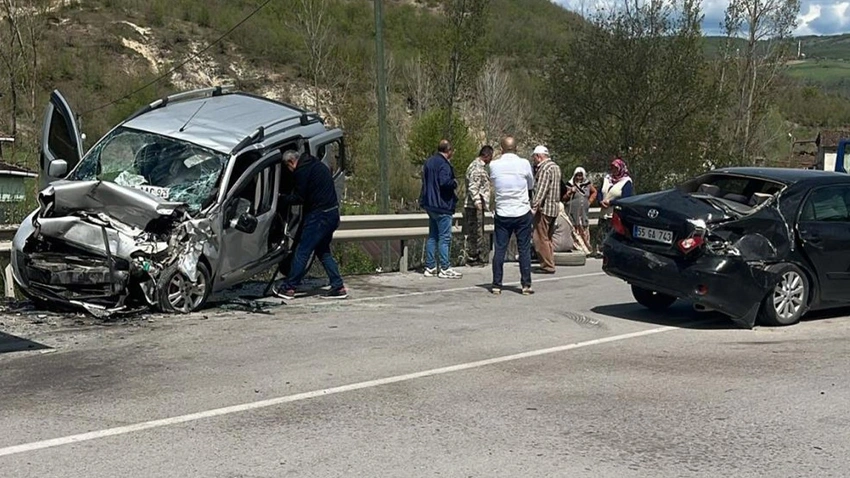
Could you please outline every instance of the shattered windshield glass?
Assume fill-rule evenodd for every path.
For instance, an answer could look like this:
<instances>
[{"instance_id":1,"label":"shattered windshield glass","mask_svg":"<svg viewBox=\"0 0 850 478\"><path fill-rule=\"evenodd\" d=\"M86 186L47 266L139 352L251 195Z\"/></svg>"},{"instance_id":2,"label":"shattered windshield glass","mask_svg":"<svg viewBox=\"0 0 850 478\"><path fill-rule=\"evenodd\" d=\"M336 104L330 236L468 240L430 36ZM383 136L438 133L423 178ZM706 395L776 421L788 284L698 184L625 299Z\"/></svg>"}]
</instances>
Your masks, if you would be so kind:
<instances>
[{"instance_id":1,"label":"shattered windshield glass","mask_svg":"<svg viewBox=\"0 0 850 478\"><path fill-rule=\"evenodd\" d=\"M116 129L90 151L70 179L81 180L100 180L112 182L122 186L140 189L170 201L187 203L192 210L200 210L211 196L219 178L227 163L228 156L187 142L147 132L122 127Z\"/></svg>"}]
</instances>

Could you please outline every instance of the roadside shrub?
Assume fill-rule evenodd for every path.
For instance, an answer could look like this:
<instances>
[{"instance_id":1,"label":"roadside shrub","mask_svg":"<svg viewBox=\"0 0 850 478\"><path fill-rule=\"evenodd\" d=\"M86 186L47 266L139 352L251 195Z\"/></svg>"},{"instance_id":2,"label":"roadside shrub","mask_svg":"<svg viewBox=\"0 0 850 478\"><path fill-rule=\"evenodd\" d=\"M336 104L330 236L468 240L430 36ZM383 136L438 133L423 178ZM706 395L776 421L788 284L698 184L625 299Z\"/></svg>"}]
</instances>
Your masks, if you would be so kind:
<instances>
[{"instance_id":1,"label":"roadside shrub","mask_svg":"<svg viewBox=\"0 0 850 478\"><path fill-rule=\"evenodd\" d=\"M436 150L440 140L448 136L454 146L455 152L452 161L457 174L462 174L471 161L476 157L478 151L474 141L470 135L468 127L458 113L452 114L451 128L447 135L448 116L446 111L441 109L433 109L426 112L413 126L408 139L408 160L416 166L421 167L424 163Z\"/></svg>"}]
</instances>

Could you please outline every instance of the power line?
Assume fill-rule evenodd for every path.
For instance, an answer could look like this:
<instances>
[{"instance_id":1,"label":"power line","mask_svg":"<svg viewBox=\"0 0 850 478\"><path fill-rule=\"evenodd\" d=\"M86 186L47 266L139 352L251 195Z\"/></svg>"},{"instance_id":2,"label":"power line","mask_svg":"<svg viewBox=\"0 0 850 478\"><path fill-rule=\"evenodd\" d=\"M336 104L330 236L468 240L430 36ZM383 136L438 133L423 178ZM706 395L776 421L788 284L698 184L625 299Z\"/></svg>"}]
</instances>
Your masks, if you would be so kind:
<instances>
[{"instance_id":1,"label":"power line","mask_svg":"<svg viewBox=\"0 0 850 478\"><path fill-rule=\"evenodd\" d=\"M257 7L248 15L215 40L199 51L191 55L185 60L153 80L122 97L97 107L85 111L78 116L83 116L93 112L113 105L125 100L157 83L188 63L220 42L255 15L263 8L273 0L266 0Z\"/></svg>"}]
</instances>

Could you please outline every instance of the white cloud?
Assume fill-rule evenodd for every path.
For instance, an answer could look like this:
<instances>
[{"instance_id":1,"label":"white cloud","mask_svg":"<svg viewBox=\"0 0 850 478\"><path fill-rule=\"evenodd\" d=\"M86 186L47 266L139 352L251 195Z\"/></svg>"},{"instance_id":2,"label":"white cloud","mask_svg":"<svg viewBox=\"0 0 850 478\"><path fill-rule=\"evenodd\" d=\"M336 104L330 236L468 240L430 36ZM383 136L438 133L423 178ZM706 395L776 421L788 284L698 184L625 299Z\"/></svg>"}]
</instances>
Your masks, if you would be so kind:
<instances>
[{"instance_id":1,"label":"white cloud","mask_svg":"<svg viewBox=\"0 0 850 478\"><path fill-rule=\"evenodd\" d=\"M850 0L801 0L801 5L797 28L795 32L796 35L829 35L845 33L850 33ZM705 18L703 24L704 31L708 34L719 34L721 29L720 25L723 20L725 8L728 4L728 0L703 0L702 7ZM580 12L583 8L585 12L590 12L602 5L607 4L611 0L552 0L555 2L571 10Z\"/></svg>"}]
</instances>

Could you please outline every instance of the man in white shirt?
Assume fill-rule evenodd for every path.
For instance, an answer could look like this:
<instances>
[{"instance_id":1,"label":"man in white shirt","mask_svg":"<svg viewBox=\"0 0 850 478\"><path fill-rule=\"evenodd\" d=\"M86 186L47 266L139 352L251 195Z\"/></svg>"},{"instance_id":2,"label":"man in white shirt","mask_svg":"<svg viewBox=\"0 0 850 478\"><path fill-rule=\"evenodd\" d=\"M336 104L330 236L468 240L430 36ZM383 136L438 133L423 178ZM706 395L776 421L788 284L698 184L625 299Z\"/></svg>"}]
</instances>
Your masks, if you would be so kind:
<instances>
[{"instance_id":1,"label":"man in white shirt","mask_svg":"<svg viewBox=\"0 0 850 478\"><path fill-rule=\"evenodd\" d=\"M530 194L534 187L534 176L530 162L516 154L516 140L512 137L508 136L503 138L500 144L502 155L490 163L490 177L495 196L495 223L494 227L495 257L493 261L493 282L491 293L499 295L502 289L503 269L508 243L512 234L516 236L519 255L522 291L524 295L532 294L531 281L531 241L533 216L531 211Z\"/></svg>"}]
</instances>

